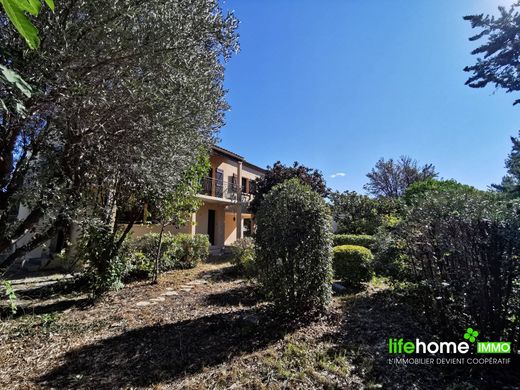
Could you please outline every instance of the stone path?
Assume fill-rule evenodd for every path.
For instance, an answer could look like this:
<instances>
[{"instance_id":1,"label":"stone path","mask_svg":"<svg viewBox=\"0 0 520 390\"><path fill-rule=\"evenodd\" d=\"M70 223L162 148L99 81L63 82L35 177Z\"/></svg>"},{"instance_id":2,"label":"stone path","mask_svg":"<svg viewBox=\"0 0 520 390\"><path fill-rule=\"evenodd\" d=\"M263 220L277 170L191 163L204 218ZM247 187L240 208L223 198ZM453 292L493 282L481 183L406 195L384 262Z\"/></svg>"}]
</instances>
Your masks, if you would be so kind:
<instances>
[{"instance_id":1,"label":"stone path","mask_svg":"<svg viewBox=\"0 0 520 390\"><path fill-rule=\"evenodd\" d=\"M135 304L135 306L140 307L144 307L161 303L166 301L166 297L171 298L182 295L180 293L188 293L192 291L195 287L207 284L208 282L203 279L197 279L199 280L194 280L180 286L177 291L170 287L167 287L165 292L161 293L158 297L147 299L149 300L140 301Z\"/></svg>"}]
</instances>

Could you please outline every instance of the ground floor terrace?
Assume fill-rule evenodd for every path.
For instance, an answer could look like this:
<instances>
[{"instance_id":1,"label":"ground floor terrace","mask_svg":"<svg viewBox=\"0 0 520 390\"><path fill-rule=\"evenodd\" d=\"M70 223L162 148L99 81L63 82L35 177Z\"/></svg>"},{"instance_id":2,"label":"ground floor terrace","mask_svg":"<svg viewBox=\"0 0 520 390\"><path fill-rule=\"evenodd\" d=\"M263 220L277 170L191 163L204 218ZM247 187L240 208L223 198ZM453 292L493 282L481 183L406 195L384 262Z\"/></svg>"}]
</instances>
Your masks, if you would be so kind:
<instances>
[{"instance_id":1,"label":"ground floor terrace","mask_svg":"<svg viewBox=\"0 0 520 390\"><path fill-rule=\"evenodd\" d=\"M203 202L202 206L198 210L186 224L179 228L171 226L167 226L166 231L171 233L206 234L208 235L212 248L216 250L232 244L238 239L250 235L254 227L252 215L246 211L247 204L242 204L234 203L225 199L215 199L209 196L200 195ZM156 224L145 224L139 223L134 225L132 232L132 237L138 237L148 233L156 232L160 232L160 226Z\"/></svg>"}]
</instances>

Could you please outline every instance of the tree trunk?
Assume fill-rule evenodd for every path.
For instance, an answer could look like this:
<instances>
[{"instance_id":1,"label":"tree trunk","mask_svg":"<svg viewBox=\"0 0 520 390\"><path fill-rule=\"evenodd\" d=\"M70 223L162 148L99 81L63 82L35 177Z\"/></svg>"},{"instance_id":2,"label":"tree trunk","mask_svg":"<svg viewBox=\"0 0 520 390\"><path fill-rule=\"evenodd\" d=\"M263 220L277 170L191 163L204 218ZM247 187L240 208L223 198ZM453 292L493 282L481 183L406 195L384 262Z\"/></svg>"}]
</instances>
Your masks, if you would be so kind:
<instances>
[{"instance_id":1,"label":"tree trunk","mask_svg":"<svg viewBox=\"0 0 520 390\"><path fill-rule=\"evenodd\" d=\"M153 283L157 283L158 281L159 269L161 253L162 241L165 224L161 222L161 230L159 235L159 239L156 257L155 262L155 268L154 272Z\"/></svg>"}]
</instances>

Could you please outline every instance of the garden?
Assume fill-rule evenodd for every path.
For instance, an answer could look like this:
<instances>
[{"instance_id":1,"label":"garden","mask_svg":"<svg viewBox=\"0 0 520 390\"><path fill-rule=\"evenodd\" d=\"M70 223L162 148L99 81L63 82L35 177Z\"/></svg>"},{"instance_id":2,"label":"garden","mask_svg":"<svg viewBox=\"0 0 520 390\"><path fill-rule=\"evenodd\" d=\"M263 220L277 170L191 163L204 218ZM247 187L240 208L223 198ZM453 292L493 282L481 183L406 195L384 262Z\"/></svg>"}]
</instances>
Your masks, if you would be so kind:
<instances>
[{"instance_id":1,"label":"garden","mask_svg":"<svg viewBox=\"0 0 520 390\"><path fill-rule=\"evenodd\" d=\"M123 387L226 388L407 388L410 383L425 389L513 388L519 379L516 355L508 366L476 365L472 367L433 365L389 365L388 338L447 340L460 340L466 328L473 326L493 340L510 340L513 351L518 351L518 272L519 214L516 202L454 182L429 179L412 184L401 199L380 201L363 195L334 193L329 204L309 185L311 175L280 179L281 175L267 173L264 185L270 179L271 186L258 202L256 235L238 240L225 255L209 255L207 235L164 235L157 265L158 234L150 234L126 241L120 263L124 265L120 280L123 285L94 299L85 274L44 284L15 284L11 304L4 309L0 355L8 368L0 377L2 387L103 388ZM350 221L333 234L331 227L333 213L336 221Z\"/></svg>"},{"instance_id":2,"label":"garden","mask_svg":"<svg viewBox=\"0 0 520 390\"><path fill-rule=\"evenodd\" d=\"M520 377L520 137L513 137L503 181L484 191L453 180L442 179L433 164L421 165L409 156L379 160L367 175L366 194L330 190L321 171L296 162L290 166L277 161L254 183L251 202L239 205L253 216L253 228L231 245L212 252L208 234L170 233L184 227L202 204L198 193L209 166L209 156L228 108L224 78L226 62L239 51L238 19L214 0L194 0L134 2L69 1L3 0L1 13L0 122L0 389L216 388L249 389L519 389ZM516 5L496 19L480 15L466 17L479 32L472 40L487 40L474 54L484 53L485 57L466 69L472 75L466 84L477 89L491 83L510 92L520 90L516 63L520 22ZM473 352L481 342L506 343L508 352L469 364L405 362L398 360L414 353L413 343L453 343ZM20 271L21 258L39 249L45 252L50 244L60 249L52 256L62 272L42 272L35 277ZM133 227L137 223L153 225L157 232L134 236ZM419 356L451 360L462 355L430 352Z\"/></svg>"}]
</instances>

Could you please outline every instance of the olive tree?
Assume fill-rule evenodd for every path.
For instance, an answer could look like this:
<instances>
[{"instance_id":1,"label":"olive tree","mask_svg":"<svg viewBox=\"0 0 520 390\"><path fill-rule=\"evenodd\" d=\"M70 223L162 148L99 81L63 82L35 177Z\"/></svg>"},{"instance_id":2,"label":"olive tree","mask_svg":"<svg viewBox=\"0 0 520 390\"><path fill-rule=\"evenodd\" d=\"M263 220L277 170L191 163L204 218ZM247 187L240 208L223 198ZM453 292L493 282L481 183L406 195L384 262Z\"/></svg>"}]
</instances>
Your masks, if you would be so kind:
<instances>
[{"instance_id":1,"label":"olive tree","mask_svg":"<svg viewBox=\"0 0 520 390\"><path fill-rule=\"evenodd\" d=\"M236 31L237 21L232 14L223 15L216 0L165 0L108 2L95 0L63 0L53 13L43 13L33 22L41 34L40 50L28 51L14 28L1 29L2 64L20 75L32 88L32 96L24 100L25 114L3 110L0 125L0 252L9 250L12 244L27 234L31 238L5 258L0 266L5 268L17 257L48 239L57 229L79 223L106 226L114 244L99 256L109 259L114 255L131 227L130 222L121 233L113 223L114 210L131 199L136 205L136 217L147 199L165 197L195 162L199 150L209 145L223 121L223 113L227 108L223 84L224 63L238 47ZM22 202L30 212L21 220L10 219L11 212Z\"/></svg>"},{"instance_id":2,"label":"olive tree","mask_svg":"<svg viewBox=\"0 0 520 390\"><path fill-rule=\"evenodd\" d=\"M267 193L257 214L256 255L256 263L258 270L258 277L266 293L279 309L286 311L299 311L323 309L331 298L332 260L332 242L331 217L329 208L321 196L297 178L293 178L275 186Z\"/></svg>"}]
</instances>

